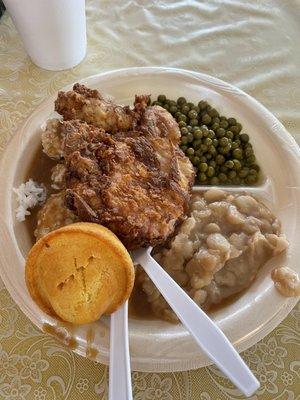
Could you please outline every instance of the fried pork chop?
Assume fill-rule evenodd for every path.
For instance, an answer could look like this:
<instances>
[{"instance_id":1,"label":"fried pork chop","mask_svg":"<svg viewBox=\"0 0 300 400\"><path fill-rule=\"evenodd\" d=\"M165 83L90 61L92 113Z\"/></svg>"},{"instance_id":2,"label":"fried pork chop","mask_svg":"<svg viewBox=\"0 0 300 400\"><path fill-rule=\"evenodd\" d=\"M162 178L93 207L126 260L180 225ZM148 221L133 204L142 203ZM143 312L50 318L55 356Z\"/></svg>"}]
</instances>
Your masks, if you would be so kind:
<instances>
[{"instance_id":1,"label":"fried pork chop","mask_svg":"<svg viewBox=\"0 0 300 400\"><path fill-rule=\"evenodd\" d=\"M133 128L134 125L139 118L140 112L146 108L149 96L137 96L134 109L133 110L128 106L120 106L109 100L103 98L97 90L90 89L78 83L73 86L73 91L64 92L60 91L57 99L55 102L55 111L56 111L63 116L64 120L69 120L78 119L103 129L108 132L113 133L120 131L127 131Z\"/></svg>"},{"instance_id":2,"label":"fried pork chop","mask_svg":"<svg viewBox=\"0 0 300 400\"><path fill-rule=\"evenodd\" d=\"M108 120L99 118L99 110L103 108L102 97L93 90L93 98L98 100L89 111L89 118L79 107L77 91L60 94L56 102L56 111L60 110L65 118L78 118L82 121L76 120L64 121L60 127L60 133L64 138L64 155L66 170L66 204L81 220L99 223L111 229L122 241L129 250L143 246L154 245L164 242L173 232L177 222L183 217L186 211L194 178L193 168L188 158L184 156L178 145L180 135L177 123L167 111L160 107L147 107L147 96L137 96L134 110L111 104L112 110L118 108L115 127L111 122L114 118L111 110ZM86 98L81 88L80 100L81 108L90 101L90 97Z\"/></svg>"}]
</instances>

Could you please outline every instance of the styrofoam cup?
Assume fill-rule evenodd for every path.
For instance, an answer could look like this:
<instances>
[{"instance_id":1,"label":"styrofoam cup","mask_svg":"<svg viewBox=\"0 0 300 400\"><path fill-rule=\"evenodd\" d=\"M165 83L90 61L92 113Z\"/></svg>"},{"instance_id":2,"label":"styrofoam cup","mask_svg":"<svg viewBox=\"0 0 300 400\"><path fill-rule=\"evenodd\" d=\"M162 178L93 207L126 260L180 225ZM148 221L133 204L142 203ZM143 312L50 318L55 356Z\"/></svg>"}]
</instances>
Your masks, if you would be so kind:
<instances>
[{"instance_id":1,"label":"styrofoam cup","mask_svg":"<svg viewBox=\"0 0 300 400\"><path fill-rule=\"evenodd\" d=\"M4 0L5 5L23 41L27 52L34 63L40 67L49 70L62 70L74 67L82 61L86 53L86 29L85 6L85 0L26 0Z\"/></svg>"}]
</instances>

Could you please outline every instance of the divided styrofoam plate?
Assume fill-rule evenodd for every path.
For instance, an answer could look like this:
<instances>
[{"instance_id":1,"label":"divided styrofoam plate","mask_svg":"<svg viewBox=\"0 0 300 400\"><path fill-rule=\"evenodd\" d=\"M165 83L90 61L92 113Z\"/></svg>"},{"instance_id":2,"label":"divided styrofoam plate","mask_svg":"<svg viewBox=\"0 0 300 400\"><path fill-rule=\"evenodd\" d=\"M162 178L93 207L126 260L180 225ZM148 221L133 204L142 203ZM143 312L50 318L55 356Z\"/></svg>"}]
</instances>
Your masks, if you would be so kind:
<instances>
[{"instance_id":1,"label":"divided styrofoam plate","mask_svg":"<svg viewBox=\"0 0 300 400\"><path fill-rule=\"evenodd\" d=\"M221 113L229 117L235 117L243 126L243 131L249 134L259 163L262 168L264 179L259 186L245 188L225 187L225 190L235 191L246 190L264 201L281 220L283 230L290 243L287 254L273 259L263 267L253 285L235 302L211 314L214 319L239 351L247 349L274 329L287 315L297 302L297 298L285 298L276 292L269 273L276 266L288 266L300 274L300 246L296 244L300 236L300 219L299 215L300 197L300 151L296 143L278 120L258 102L240 90L227 83L207 75L178 69L149 67L117 70L90 77L81 81L85 84L115 98L118 103L132 104L135 94L151 94L153 98L159 94L166 94L171 100L183 95L194 103L204 98ZM15 221L15 211L16 201L12 189L19 186L24 180L33 157L40 145L40 128L48 118L52 116L55 96L42 103L15 134L9 144L1 160L0 179L1 190L0 203L0 274L9 292L20 308L35 325L42 329L48 324L54 326L53 332L63 330L66 335L66 344L70 343L67 338L71 337L76 340L77 346L74 350L85 357L87 350L96 360L107 364L109 355L109 318L103 318L96 323L72 329L60 326L55 320L42 312L32 300L27 290L24 279L24 270L25 258L31 244L25 224ZM178 371L201 367L210 363L181 324L172 324L163 321L130 319L129 326L132 369L142 371ZM88 341L91 329L95 331L95 338L93 344ZM206 188L197 186L193 190L203 190ZM94 351L90 352L90 347L98 349L98 354Z\"/></svg>"}]
</instances>

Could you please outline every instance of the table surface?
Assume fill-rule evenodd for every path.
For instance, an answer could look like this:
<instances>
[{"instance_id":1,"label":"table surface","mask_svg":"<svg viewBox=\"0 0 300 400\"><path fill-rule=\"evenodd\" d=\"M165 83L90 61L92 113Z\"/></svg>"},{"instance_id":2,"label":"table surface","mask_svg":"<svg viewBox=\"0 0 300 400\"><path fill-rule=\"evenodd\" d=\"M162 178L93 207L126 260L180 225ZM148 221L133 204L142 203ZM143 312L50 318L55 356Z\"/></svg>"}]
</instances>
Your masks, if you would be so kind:
<instances>
[{"instance_id":1,"label":"table surface","mask_svg":"<svg viewBox=\"0 0 300 400\"><path fill-rule=\"evenodd\" d=\"M22 43L7 13L0 19L0 151L3 150L11 135L40 102L67 84L87 76L111 69L135 66L167 66L184 68L206 73L232 83L256 98L277 116L293 136L300 142L300 58L299 35L300 2L296 0L254 0L247 2L240 0L208 0L204 2L163 0L102 1L90 0L87 4L88 49L86 59L77 67L67 71L53 72L42 70L33 65L23 49ZM104 399L107 395L107 367L78 356L35 328L14 303L0 281L0 399ZM262 384L254 399L300 400L300 303L280 325L262 341L243 353L245 359ZM178 373L132 373L134 400L202 400L243 399L240 393L213 367Z\"/></svg>"}]
</instances>

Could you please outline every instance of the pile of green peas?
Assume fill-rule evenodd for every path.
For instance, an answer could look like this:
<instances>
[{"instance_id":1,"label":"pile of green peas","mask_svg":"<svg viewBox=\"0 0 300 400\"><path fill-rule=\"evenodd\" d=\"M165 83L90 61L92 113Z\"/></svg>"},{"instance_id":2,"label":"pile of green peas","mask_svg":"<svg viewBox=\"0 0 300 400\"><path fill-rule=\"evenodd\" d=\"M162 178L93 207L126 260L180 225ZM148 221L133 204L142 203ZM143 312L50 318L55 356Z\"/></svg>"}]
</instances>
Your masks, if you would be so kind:
<instances>
[{"instance_id":1,"label":"pile of green peas","mask_svg":"<svg viewBox=\"0 0 300 400\"><path fill-rule=\"evenodd\" d=\"M179 97L176 101L167 99L166 95L159 95L152 105L159 105L169 111L178 123L181 133L180 147L193 164L198 183L205 185L216 185L220 184L237 185L250 185L258 183L260 172L260 168L257 164L252 145L247 134L242 132L242 125L234 118L228 118L219 114L219 112L205 101L201 100L197 105L188 101L183 97Z\"/></svg>"}]
</instances>

